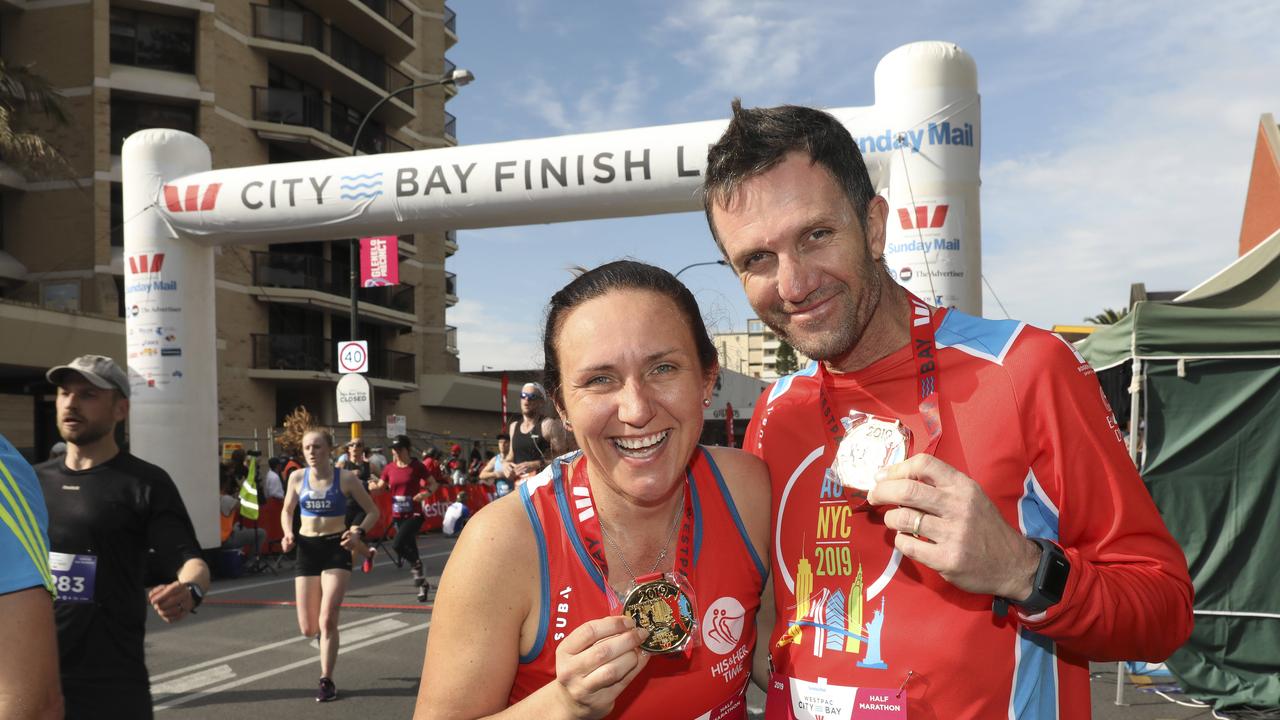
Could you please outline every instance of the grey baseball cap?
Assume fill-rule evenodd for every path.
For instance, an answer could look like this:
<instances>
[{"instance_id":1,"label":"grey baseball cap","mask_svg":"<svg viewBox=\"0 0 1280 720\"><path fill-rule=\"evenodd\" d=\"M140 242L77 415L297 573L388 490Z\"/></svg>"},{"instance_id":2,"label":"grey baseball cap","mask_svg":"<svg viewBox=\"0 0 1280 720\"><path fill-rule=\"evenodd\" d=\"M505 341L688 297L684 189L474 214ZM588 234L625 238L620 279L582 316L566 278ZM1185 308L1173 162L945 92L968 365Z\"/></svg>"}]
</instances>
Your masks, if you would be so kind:
<instances>
[{"instance_id":1,"label":"grey baseball cap","mask_svg":"<svg viewBox=\"0 0 1280 720\"><path fill-rule=\"evenodd\" d=\"M127 374L112 358L99 355L83 355L66 364L52 368L46 374L47 380L58 386L68 371L78 373L89 383L99 388L119 390L126 399L130 396L130 385Z\"/></svg>"}]
</instances>

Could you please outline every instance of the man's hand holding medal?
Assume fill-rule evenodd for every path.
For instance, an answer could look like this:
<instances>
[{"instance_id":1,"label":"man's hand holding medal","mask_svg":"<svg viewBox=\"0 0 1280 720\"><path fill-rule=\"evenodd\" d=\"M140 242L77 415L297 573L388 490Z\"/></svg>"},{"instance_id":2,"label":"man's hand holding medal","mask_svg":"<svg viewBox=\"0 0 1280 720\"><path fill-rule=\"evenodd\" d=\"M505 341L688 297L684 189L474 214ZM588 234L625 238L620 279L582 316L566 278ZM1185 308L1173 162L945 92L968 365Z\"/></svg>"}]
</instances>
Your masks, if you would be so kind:
<instances>
[{"instance_id":1,"label":"man's hand holding medal","mask_svg":"<svg viewBox=\"0 0 1280 720\"><path fill-rule=\"evenodd\" d=\"M1006 522L976 481L930 454L918 454L904 461L884 467L875 474L875 482L868 495L868 502L874 506L891 506L884 515L885 526L898 530L894 545L903 555L936 571L951 584L965 591L1019 600L1031 594L1040 554L1039 548Z\"/></svg>"}]
</instances>

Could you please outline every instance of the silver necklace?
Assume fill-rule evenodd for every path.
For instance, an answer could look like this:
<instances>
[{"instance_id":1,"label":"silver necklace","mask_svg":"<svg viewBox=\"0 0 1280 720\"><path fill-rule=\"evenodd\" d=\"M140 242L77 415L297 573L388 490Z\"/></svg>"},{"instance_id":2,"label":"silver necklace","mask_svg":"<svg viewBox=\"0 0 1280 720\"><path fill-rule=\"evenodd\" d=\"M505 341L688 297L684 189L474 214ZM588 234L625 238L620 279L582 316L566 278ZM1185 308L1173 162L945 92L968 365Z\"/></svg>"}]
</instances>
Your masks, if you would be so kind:
<instances>
[{"instance_id":1,"label":"silver necklace","mask_svg":"<svg viewBox=\"0 0 1280 720\"><path fill-rule=\"evenodd\" d=\"M675 519L663 548L646 574L653 574L667 555L671 542L674 537L684 510L683 500L678 507ZM602 533L617 554L625 571L629 574L633 581L639 576L631 570L622 550L609 534L602 517L599 520Z\"/></svg>"}]
</instances>

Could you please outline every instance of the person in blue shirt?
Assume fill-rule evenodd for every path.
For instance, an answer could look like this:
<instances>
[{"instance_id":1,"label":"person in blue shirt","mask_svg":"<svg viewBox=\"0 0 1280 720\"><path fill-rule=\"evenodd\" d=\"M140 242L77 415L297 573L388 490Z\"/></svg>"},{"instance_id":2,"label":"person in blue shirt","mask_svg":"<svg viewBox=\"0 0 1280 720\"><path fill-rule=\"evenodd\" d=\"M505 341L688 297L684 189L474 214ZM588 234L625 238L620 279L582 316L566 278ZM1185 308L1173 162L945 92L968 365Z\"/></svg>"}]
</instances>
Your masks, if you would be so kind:
<instances>
[{"instance_id":1,"label":"person in blue shirt","mask_svg":"<svg viewBox=\"0 0 1280 720\"><path fill-rule=\"evenodd\" d=\"M50 568L47 511L37 477L31 467L4 436L0 434L0 635L5 645L5 652L0 654L0 717L27 720L63 717L63 702L60 685L56 636L53 611L55 584Z\"/></svg>"}]
</instances>

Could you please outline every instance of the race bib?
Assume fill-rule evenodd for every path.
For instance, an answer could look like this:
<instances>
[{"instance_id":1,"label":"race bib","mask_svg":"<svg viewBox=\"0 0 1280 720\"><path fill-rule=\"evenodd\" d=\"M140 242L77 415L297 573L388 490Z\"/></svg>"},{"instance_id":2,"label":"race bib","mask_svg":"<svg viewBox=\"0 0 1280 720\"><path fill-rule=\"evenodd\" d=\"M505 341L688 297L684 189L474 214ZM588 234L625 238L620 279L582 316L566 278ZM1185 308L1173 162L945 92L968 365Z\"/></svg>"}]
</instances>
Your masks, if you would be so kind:
<instances>
[{"instance_id":1,"label":"race bib","mask_svg":"<svg viewBox=\"0 0 1280 720\"><path fill-rule=\"evenodd\" d=\"M829 684L825 682L812 683L774 673L769 681L765 717L804 720L907 720L907 696L895 689L853 687Z\"/></svg>"},{"instance_id":2,"label":"race bib","mask_svg":"<svg viewBox=\"0 0 1280 720\"><path fill-rule=\"evenodd\" d=\"M412 513L412 497L400 495L395 495L393 498L393 513L397 515L407 515Z\"/></svg>"},{"instance_id":3,"label":"race bib","mask_svg":"<svg viewBox=\"0 0 1280 720\"><path fill-rule=\"evenodd\" d=\"M54 582L58 600L65 602L93 602L97 562L97 556L50 552L50 567Z\"/></svg>"}]
</instances>

